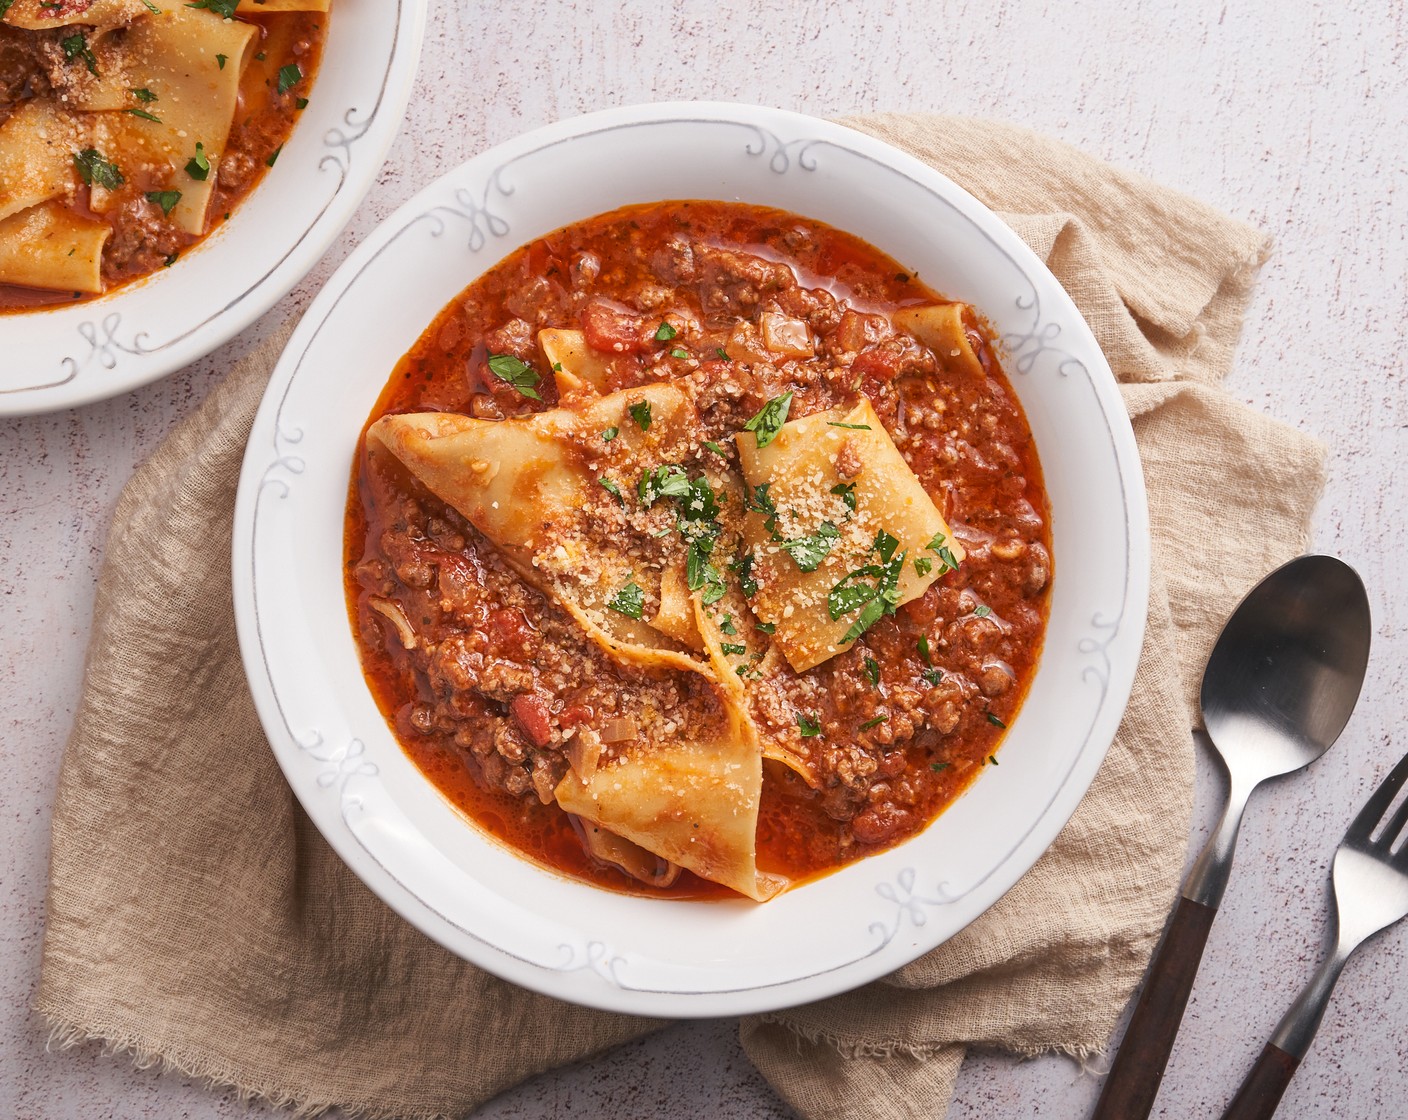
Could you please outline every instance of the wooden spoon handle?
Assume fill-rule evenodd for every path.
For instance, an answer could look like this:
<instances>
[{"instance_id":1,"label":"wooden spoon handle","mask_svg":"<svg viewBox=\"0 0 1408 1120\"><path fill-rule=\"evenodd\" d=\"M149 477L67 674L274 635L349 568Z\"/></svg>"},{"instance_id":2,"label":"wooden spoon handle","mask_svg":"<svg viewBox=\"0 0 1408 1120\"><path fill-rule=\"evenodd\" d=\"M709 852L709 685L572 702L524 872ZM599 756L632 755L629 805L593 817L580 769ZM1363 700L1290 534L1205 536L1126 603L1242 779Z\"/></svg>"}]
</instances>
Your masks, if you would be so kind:
<instances>
[{"instance_id":1,"label":"wooden spoon handle","mask_svg":"<svg viewBox=\"0 0 1408 1120\"><path fill-rule=\"evenodd\" d=\"M1277 1109L1284 1093L1299 1065L1299 1060L1269 1042L1264 1048L1257 1062L1242 1084L1235 1097L1224 1114L1223 1120L1270 1120Z\"/></svg>"},{"instance_id":2,"label":"wooden spoon handle","mask_svg":"<svg viewBox=\"0 0 1408 1120\"><path fill-rule=\"evenodd\" d=\"M1213 907L1181 897L1149 972L1129 1026L1093 1114L1093 1120L1145 1120L1153 1107L1174 1040L1180 1025L1216 911Z\"/></svg>"}]
</instances>

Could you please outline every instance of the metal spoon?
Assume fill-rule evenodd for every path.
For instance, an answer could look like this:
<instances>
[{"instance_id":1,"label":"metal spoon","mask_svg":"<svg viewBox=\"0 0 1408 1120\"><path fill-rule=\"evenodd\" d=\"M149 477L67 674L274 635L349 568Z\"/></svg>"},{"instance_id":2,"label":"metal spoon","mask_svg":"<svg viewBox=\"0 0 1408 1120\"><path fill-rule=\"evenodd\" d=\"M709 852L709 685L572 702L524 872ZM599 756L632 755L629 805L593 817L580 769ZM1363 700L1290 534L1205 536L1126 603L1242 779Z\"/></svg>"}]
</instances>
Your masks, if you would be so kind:
<instances>
[{"instance_id":1,"label":"metal spoon","mask_svg":"<svg viewBox=\"0 0 1408 1120\"><path fill-rule=\"evenodd\" d=\"M1253 790L1265 780L1306 767L1331 746L1345 726L1358 698L1368 658L1371 616L1363 583L1351 567L1330 556L1303 556L1272 572L1243 599L1222 631L1203 675L1201 702L1207 733L1230 778L1225 812L1187 880L1094 1113L1095 1120L1144 1120L1152 1108L1216 912L1225 891L1244 810Z\"/></svg>"}]
</instances>

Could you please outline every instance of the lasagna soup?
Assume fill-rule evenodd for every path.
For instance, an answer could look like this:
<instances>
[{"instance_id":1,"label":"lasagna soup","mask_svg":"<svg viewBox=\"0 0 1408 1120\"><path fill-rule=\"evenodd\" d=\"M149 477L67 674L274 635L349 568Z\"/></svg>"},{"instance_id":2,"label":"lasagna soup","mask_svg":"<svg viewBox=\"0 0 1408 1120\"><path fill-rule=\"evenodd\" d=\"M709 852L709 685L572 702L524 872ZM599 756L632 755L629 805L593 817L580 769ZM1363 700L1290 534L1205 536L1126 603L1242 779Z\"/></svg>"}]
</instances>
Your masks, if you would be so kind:
<instances>
[{"instance_id":1,"label":"lasagna soup","mask_svg":"<svg viewBox=\"0 0 1408 1120\"><path fill-rule=\"evenodd\" d=\"M1042 645L1051 575L1048 505L1031 433L982 319L856 238L796 215L739 204L684 201L625 208L558 231L510 254L447 306L397 367L369 420L354 468L347 512L346 593L368 683L403 749L444 796L484 829L535 862L609 888L674 897L744 896L760 901L919 832L988 764L1022 702Z\"/></svg>"},{"instance_id":2,"label":"lasagna soup","mask_svg":"<svg viewBox=\"0 0 1408 1120\"><path fill-rule=\"evenodd\" d=\"M168 266L221 222L273 165L307 99L320 54L328 0L0 0L0 311L24 310L89 298Z\"/></svg>"}]
</instances>

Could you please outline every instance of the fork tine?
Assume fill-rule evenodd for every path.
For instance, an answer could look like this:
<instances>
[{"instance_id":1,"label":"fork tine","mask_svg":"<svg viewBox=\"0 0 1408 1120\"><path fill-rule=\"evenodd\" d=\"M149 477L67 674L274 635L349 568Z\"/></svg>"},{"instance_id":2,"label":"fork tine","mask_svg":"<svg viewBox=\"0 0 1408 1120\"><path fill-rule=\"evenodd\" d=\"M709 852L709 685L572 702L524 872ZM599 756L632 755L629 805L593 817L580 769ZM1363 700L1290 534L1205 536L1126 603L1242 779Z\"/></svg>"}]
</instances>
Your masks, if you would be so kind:
<instances>
[{"instance_id":1,"label":"fork tine","mask_svg":"<svg viewBox=\"0 0 1408 1120\"><path fill-rule=\"evenodd\" d=\"M1408 779L1408 755L1405 755L1382 782L1353 821L1346 834L1346 838L1367 841ZM1408 801L1395 814L1390 831L1386 831L1380 840L1387 847L1408 821Z\"/></svg>"},{"instance_id":2,"label":"fork tine","mask_svg":"<svg viewBox=\"0 0 1408 1120\"><path fill-rule=\"evenodd\" d=\"M1405 799L1395 812L1390 822L1381 833L1379 843L1386 848L1390 847L1403 831L1405 826L1408 822L1408 799Z\"/></svg>"}]
</instances>

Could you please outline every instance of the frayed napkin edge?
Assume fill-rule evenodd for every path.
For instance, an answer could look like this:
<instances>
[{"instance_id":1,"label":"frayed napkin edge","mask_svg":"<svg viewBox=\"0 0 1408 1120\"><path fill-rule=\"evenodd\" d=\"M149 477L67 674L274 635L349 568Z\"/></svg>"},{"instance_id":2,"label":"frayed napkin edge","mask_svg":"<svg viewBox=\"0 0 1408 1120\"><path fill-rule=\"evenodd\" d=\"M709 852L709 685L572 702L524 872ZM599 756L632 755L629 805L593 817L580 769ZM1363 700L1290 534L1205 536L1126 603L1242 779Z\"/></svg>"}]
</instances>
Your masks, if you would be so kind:
<instances>
[{"instance_id":1,"label":"frayed napkin edge","mask_svg":"<svg viewBox=\"0 0 1408 1120\"><path fill-rule=\"evenodd\" d=\"M799 1050L803 1043L827 1047L848 1060L884 1060L900 1056L922 1061L930 1060L942 1051L954 1048L987 1047L1028 1060L1047 1055L1056 1055L1073 1060L1084 1075L1101 1076L1107 1072L1108 1046L1060 1042L1021 1044L1009 1041L957 1040L911 1043L898 1039L870 1040L847 1038L815 1026L798 1024L776 1012L754 1016L756 1022L783 1027L793 1036Z\"/></svg>"}]
</instances>

